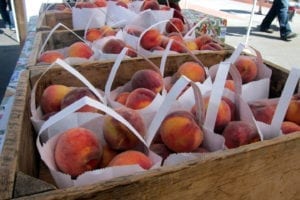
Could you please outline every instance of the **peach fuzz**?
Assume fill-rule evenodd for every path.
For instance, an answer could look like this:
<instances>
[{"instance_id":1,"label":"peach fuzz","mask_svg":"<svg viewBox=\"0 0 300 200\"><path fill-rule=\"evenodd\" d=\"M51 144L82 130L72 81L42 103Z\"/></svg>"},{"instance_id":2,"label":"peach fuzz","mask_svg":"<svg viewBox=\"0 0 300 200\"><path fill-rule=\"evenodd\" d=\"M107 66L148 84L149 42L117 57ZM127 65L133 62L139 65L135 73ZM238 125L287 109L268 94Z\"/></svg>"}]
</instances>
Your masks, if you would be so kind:
<instances>
[{"instance_id":1,"label":"peach fuzz","mask_svg":"<svg viewBox=\"0 0 300 200\"><path fill-rule=\"evenodd\" d=\"M47 87L46 88L43 92L40 101L40 105L42 110L44 114L47 114L60 111L61 107L61 102L64 97L69 93L71 89L68 87L67 86L54 84Z\"/></svg>"},{"instance_id":2,"label":"peach fuzz","mask_svg":"<svg viewBox=\"0 0 300 200\"><path fill-rule=\"evenodd\" d=\"M177 71L173 76L172 79L172 83L176 82L180 77L181 76L183 75L190 79L191 81L196 82L204 82L206 78L206 73L204 69L204 67L197 63L192 61L187 61L180 65Z\"/></svg>"},{"instance_id":3,"label":"peach fuzz","mask_svg":"<svg viewBox=\"0 0 300 200\"><path fill-rule=\"evenodd\" d=\"M133 165L137 164L141 167L146 170L151 168L153 164L150 158L143 153L138 151L133 150L129 150L121 153L114 157L112 161L110 162L108 166L113 167L111 166L116 166Z\"/></svg>"},{"instance_id":4,"label":"peach fuzz","mask_svg":"<svg viewBox=\"0 0 300 200\"><path fill-rule=\"evenodd\" d=\"M105 115L104 117L103 124L103 133L105 140L109 146L111 148L115 150L127 150L135 148L140 142L136 136L123 124L109 115ZM115 110L115 111L128 121L137 131L142 137L145 135L145 126L142 118L138 112L132 109L124 107L120 107Z\"/></svg>"},{"instance_id":5,"label":"peach fuzz","mask_svg":"<svg viewBox=\"0 0 300 200\"><path fill-rule=\"evenodd\" d=\"M164 144L171 150L178 153L181 152L191 152L199 147L203 140L203 133L200 127L195 121L193 116L190 112L186 111L176 111L167 115L163 121L158 131Z\"/></svg>"},{"instance_id":6,"label":"peach fuzz","mask_svg":"<svg viewBox=\"0 0 300 200\"><path fill-rule=\"evenodd\" d=\"M153 92L153 91L146 88L137 88L130 92L130 93L127 98L125 105L127 107L136 110L142 109L146 107L150 104L151 104L155 97L156 97L156 93Z\"/></svg>"},{"instance_id":7,"label":"peach fuzz","mask_svg":"<svg viewBox=\"0 0 300 200\"><path fill-rule=\"evenodd\" d=\"M231 121L226 127L223 132L222 135L224 136L225 140L225 145L229 148L235 148L244 145L252 143L253 141L257 141L258 135L258 133L255 127L251 124L247 122L243 121Z\"/></svg>"},{"instance_id":8,"label":"peach fuzz","mask_svg":"<svg viewBox=\"0 0 300 200\"><path fill-rule=\"evenodd\" d=\"M88 59L93 55L93 51L92 50L88 45L83 42L76 42L74 43L69 47L68 52L69 57L79 57Z\"/></svg>"},{"instance_id":9,"label":"peach fuzz","mask_svg":"<svg viewBox=\"0 0 300 200\"><path fill-rule=\"evenodd\" d=\"M156 29L152 29L154 28L147 30L142 37L140 41L140 45L145 49L148 50L150 50L157 46L160 46L162 42L162 36L160 32Z\"/></svg>"},{"instance_id":10,"label":"peach fuzz","mask_svg":"<svg viewBox=\"0 0 300 200\"><path fill-rule=\"evenodd\" d=\"M98 100L96 96L86 87L80 87L72 89L69 93L65 95L61 102L61 109L63 109L64 108L85 96L89 97L95 100ZM84 106L78 110L76 111L79 112L95 112L99 111L95 108L91 106L87 105Z\"/></svg>"},{"instance_id":11,"label":"peach fuzz","mask_svg":"<svg viewBox=\"0 0 300 200\"><path fill-rule=\"evenodd\" d=\"M51 64L57 60L55 59L61 58L59 59L64 59L64 55L61 53L55 50L50 50L43 52L38 59L38 62L41 62Z\"/></svg>"},{"instance_id":12,"label":"peach fuzz","mask_svg":"<svg viewBox=\"0 0 300 200\"><path fill-rule=\"evenodd\" d=\"M103 152L101 161L99 165L100 168L104 168L107 167L111 160L118 154L119 154L119 152L115 150L114 150L107 145L104 145L103 148Z\"/></svg>"},{"instance_id":13,"label":"peach fuzz","mask_svg":"<svg viewBox=\"0 0 300 200\"><path fill-rule=\"evenodd\" d=\"M240 73L242 80L243 83L247 83L252 81L255 80L256 77L258 73L258 68L255 62L252 57L243 55L240 55L234 63L234 64Z\"/></svg>"},{"instance_id":14,"label":"peach fuzz","mask_svg":"<svg viewBox=\"0 0 300 200\"><path fill-rule=\"evenodd\" d=\"M184 25L182 21L183 20L181 20L178 18L171 18L167 24L166 25L166 31L167 33L178 32L182 33L184 30Z\"/></svg>"},{"instance_id":15,"label":"peach fuzz","mask_svg":"<svg viewBox=\"0 0 300 200\"><path fill-rule=\"evenodd\" d=\"M131 79L131 83L132 89L141 88L146 88L153 91L153 92L158 93L162 90L164 85L164 81L162 75L159 73L153 70L147 69L141 69L143 70L138 70L138 71L134 73Z\"/></svg>"},{"instance_id":16,"label":"peach fuzz","mask_svg":"<svg viewBox=\"0 0 300 200\"><path fill-rule=\"evenodd\" d=\"M96 136L93 132L87 129L83 128L73 128L64 132L59 136L54 152L54 158L58 169L64 173L71 175L72 178L76 178L79 175L87 171L93 170L97 168L100 162L102 155L102 146L100 142Z\"/></svg>"},{"instance_id":17,"label":"peach fuzz","mask_svg":"<svg viewBox=\"0 0 300 200\"><path fill-rule=\"evenodd\" d=\"M288 134L298 131L299 133L300 129L300 126L297 124L293 122L287 121L283 121L282 126L281 124L281 129L283 134Z\"/></svg>"}]
</instances>

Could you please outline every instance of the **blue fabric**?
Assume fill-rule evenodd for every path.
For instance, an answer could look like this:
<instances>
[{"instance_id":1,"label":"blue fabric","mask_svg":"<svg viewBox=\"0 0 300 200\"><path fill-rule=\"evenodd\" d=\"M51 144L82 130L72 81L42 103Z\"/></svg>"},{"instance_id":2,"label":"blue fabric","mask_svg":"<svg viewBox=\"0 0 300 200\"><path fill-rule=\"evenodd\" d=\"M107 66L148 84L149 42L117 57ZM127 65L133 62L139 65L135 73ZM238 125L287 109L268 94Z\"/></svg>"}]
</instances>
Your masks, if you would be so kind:
<instances>
[{"instance_id":1,"label":"blue fabric","mask_svg":"<svg viewBox=\"0 0 300 200\"><path fill-rule=\"evenodd\" d=\"M288 18L288 14L289 0L274 0L273 4L269 11L262 22L260 27L262 28L260 29L268 29L275 18L276 17L278 18L280 29L280 36L282 37L286 37L290 32L291 34L291 28L288 22L289 16Z\"/></svg>"}]
</instances>

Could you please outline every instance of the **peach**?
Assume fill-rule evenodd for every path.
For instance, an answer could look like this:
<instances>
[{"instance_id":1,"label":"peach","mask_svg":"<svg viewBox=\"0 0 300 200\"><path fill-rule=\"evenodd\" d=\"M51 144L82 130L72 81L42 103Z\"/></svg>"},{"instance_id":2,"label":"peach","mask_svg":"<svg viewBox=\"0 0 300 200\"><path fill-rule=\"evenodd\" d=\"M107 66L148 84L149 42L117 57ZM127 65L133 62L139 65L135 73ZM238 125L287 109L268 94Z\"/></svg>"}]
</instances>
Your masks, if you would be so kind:
<instances>
[{"instance_id":1,"label":"peach","mask_svg":"<svg viewBox=\"0 0 300 200\"><path fill-rule=\"evenodd\" d=\"M40 101L40 105L42 110L44 114L47 114L60 111L61 107L61 102L64 97L69 93L71 89L69 87L62 85L55 84L47 87L46 88L43 92Z\"/></svg>"},{"instance_id":2,"label":"peach","mask_svg":"<svg viewBox=\"0 0 300 200\"><path fill-rule=\"evenodd\" d=\"M118 0L116 4L116 5L124 7L124 8L128 8L128 7L127 3L123 0Z\"/></svg>"},{"instance_id":3,"label":"peach","mask_svg":"<svg viewBox=\"0 0 300 200\"><path fill-rule=\"evenodd\" d=\"M228 98L223 96L222 99L222 100L226 102L230 108L231 112L231 121L236 120L234 119L238 118L236 111L236 107L234 102Z\"/></svg>"},{"instance_id":4,"label":"peach","mask_svg":"<svg viewBox=\"0 0 300 200\"><path fill-rule=\"evenodd\" d=\"M223 50L223 47L219 44L215 42L209 42L207 43L202 45L200 49L198 50L205 50L218 51Z\"/></svg>"},{"instance_id":5,"label":"peach","mask_svg":"<svg viewBox=\"0 0 300 200\"><path fill-rule=\"evenodd\" d=\"M164 83L164 82L163 78L161 74L153 70L147 69L143 69L141 70L137 70L139 71L135 72L131 79L131 83L132 89L141 88L146 88L151 90L156 93L162 92L161 91L163 87Z\"/></svg>"},{"instance_id":6,"label":"peach","mask_svg":"<svg viewBox=\"0 0 300 200\"><path fill-rule=\"evenodd\" d=\"M130 92L130 93L127 98L125 105L127 107L136 110L142 109L146 107L150 104L151 104L155 97L156 97L156 93L146 88L137 88Z\"/></svg>"},{"instance_id":7,"label":"peach","mask_svg":"<svg viewBox=\"0 0 300 200\"><path fill-rule=\"evenodd\" d=\"M83 42L76 42L74 43L69 47L68 52L69 57L78 57L85 58L89 59L93 54L93 50L86 44Z\"/></svg>"},{"instance_id":8,"label":"peach","mask_svg":"<svg viewBox=\"0 0 300 200\"><path fill-rule=\"evenodd\" d=\"M172 39L174 40L172 44L171 43L171 48L169 48L173 51L175 51L179 53L184 53L186 52L186 48L185 43L181 35L175 32L172 33L167 36L169 37L167 38ZM164 45L168 44L166 43L162 44Z\"/></svg>"},{"instance_id":9,"label":"peach","mask_svg":"<svg viewBox=\"0 0 300 200\"><path fill-rule=\"evenodd\" d=\"M187 61L180 65L177 71L172 77L172 83L176 82L180 77L181 76L183 75L190 79L191 81L195 82L199 82L203 83L206 78L206 73L203 66L202 66L196 62L191 61Z\"/></svg>"},{"instance_id":10,"label":"peach","mask_svg":"<svg viewBox=\"0 0 300 200\"><path fill-rule=\"evenodd\" d=\"M99 29L100 32L102 37L112 36L116 35L116 30L114 30L111 26L107 25L103 25L105 26L101 26Z\"/></svg>"},{"instance_id":11,"label":"peach","mask_svg":"<svg viewBox=\"0 0 300 200\"><path fill-rule=\"evenodd\" d=\"M276 107L276 105L273 105L267 102L255 101L257 102L253 102L249 103L250 108L256 120L259 121L263 122L267 124L271 124Z\"/></svg>"},{"instance_id":12,"label":"peach","mask_svg":"<svg viewBox=\"0 0 300 200\"><path fill-rule=\"evenodd\" d=\"M61 58L59 59L64 59L64 55L61 53L55 50L50 50L43 52L38 59L38 62L41 62L51 64L57 60L55 59Z\"/></svg>"},{"instance_id":13,"label":"peach","mask_svg":"<svg viewBox=\"0 0 300 200\"><path fill-rule=\"evenodd\" d=\"M107 3L106 0L94 0L94 4L98 7L106 7Z\"/></svg>"},{"instance_id":14,"label":"peach","mask_svg":"<svg viewBox=\"0 0 300 200\"><path fill-rule=\"evenodd\" d=\"M103 148L102 158L100 163L99 166L100 168L104 168L108 166L109 162L119 153L118 151L114 150L107 145L104 145Z\"/></svg>"},{"instance_id":15,"label":"peach","mask_svg":"<svg viewBox=\"0 0 300 200\"><path fill-rule=\"evenodd\" d=\"M178 32L182 33L184 30L184 25L182 21L183 20L181 20L178 18L171 18L167 24L166 25L166 32L169 33L174 32Z\"/></svg>"},{"instance_id":16,"label":"peach","mask_svg":"<svg viewBox=\"0 0 300 200\"><path fill-rule=\"evenodd\" d=\"M146 0L148 1L144 1L142 5L140 10L142 11L145 10L149 9L154 10L159 10L160 8L160 6L158 2L156 1L158 0Z\"/></svg>"},{"instance_id":17,"label":"peach","mask_svg":"<svg viewBox=\"0 0 300 200\"><path fill-rule=\"evenodd\" d=\"M127 31L128 34L139 37L141 35L142 31L132 27L130 28L128 28Z\"/></svg>"},{"instance_id":18,"label":"peach","mask_svg":"<svg viewBox=\"0 0 300 200\"><path fill-rule=\"evenodd\" d=\"M195 41L193 40L185 40L184 42L186 47L190 50L193 51L194 50L198 50L198 47Z\"/></svg>"},{"instance_id":19,"label":"peach","mask_svg":"<svg viewBox=\"0 0 300 200\"><path fill-rule=\"evenodd\" d=\"M150 158L143 153L138 151L132 150L128 150L121 153L114 157L112 161L110 162L108 166L113 167L111 166L116 166L133 165L138 165L144 169L150 169L153 164Z\"/></svg>"},{"instance_id":20,"label":"peach","mask_svg":"<svg viewBox=\"0 0 300 200\"><path fill-rule=\"evenodd\" d=\"M97 168L101 160L102 154L102 146L99 140L93 132L87 129L76 127L78 128L73 128L66 131L61 134L58 139L54 152L54 158L58 169L64 173L71 175L72 178L76 178L79 175L87 171L93 170Z\"/></svg>"},{"instance_id":21,"label":"peach","mask_svg":"<svg viewBox=\"0 0 300 200\"><path fill-rule=\"evenodd\" d=\"M98 6L96 4L89 2L77 2L75 6L77 8L95 8Z\"/></svg>"},{"instance_id":22,"label":"peach","mask_svg":"<svg viewBox=\"0 0 300 200\"><path fill-rule=\"evenodd\" d=\"M293 122L299 125L300 125L300 97L298 94L296 97L295 95L291 101L290 101L287 111L286 110L285 120Z\"/></svg>"},{"instance_id":23,"label":"peach","mask_svg":"<svg viewBox=\"0 0 300 200\"><path fill-rule=\"evenodd\" d=\"M258 68L253 58L249 56L244 55L240 55L237 59L234 64L240 73L241 75L242 81L243 83L247 83L251 81L255 80L256 77L258 72Z\"/></svg>"},{"instance_id":24,"label":"peach","mask_svg":"<svg viewBox=\"0 0 300 200\"><path fill-rule=\"evenodd\" d=\"M232 116L231 109L227 102L222 98L220 102L216 118L215 126L214 131L218 133L222 132L223 130L228 124L231 120ZM209 98L210 97L205 97L204 100L205 105L206 109L208 108Z\"/></svg>"},{"instance_id":25,"label":"peach","mask_svg":"<svg viewBox=\"0 0 300 200\"><path fill-rule=\"evenodd\" d=\"M113 39L108 40L104 45L102 49L102 50L104 53L113 54L119 54L126 45L125 42L119 39L115 39L111 38Z\"/></svg>"},{"instance_id":26,"label":"peach","mask_svg":"<svg viewBox=\"0 0 300 200\"><path fill-rule=\"evenodd\" d=\"M206 34L199 36L195 39L195 41L197 45L199 50L201 49L203 45L213 41L213 39L210 35Z\"/></svg>"},{"instance_id":27,"label":"peach","mask_svg":"<svg viewBox=\"0 0 300 200\"><path fill-rule=\"evenodd\" d=\"M203 133L200 127L195 121L193 116L190 112L186 111L176 111L167 115L161 124L159 129L159 133L164 144L170 149L175 152L191 152L199 147L203 140Z\"/></svg>"},{"instance_id":28,"label":"peach","mask_svg":"<svg viewBox=\"0 0 300 200\"><path fill-rule=\"evenodd\" d=\"M151 50L153 48L157 46L160 46L162 42L162 36L160 32L156 29L152 29L154 28L147 30L142 37L140 41L140 45L145 49L147 50Z\"/></svg>"},{"instance_id":29,"label":"peach","mask_svg":"<svg viewBox=\"0 0 300 200\"><path fill-rule=\"evenodd\" d=\"M225 88L226 88L232 91L233 92L235 92L235 85L233 80L229 79L228 78L225 82Z\"/></svg>"},{"instance_id":30,"label":"peach","mask_svg":"<svg viewBox=\"0 0 300 200\"><path fill-rule=\"evenodd\" d=\"M297 124L293 122L287 121L283 121L282 126L281 124L281 129L283 134L288 134L298 131L300 131L300 126Z\"/></svg>"},{"instance_id":31,"label":"peach","mask_svg":"<svg viewBox=\"0 0 300 200\"><path fill-rule=\"evenodd\" d=\"M124 105L126 104L127 98L130 93L131 92L122 92L120 93L116 96L115 101L120 103Z\"/></svg>"},{"instance_id":32,"label":"peach","mask_svg":"<svg viewBox=\"0 0 300 200\"><path fill-rule=\"evenodd\" d=\"M72 89L69 93L68 93L65 95L61 102L61 109L62 109L73 103L78 100L85 96L89 97L93 99L98 100L96 96L86 87L80 87ZM86 105L84 106L78 110L76 111L79 112L97 112L97 109L88 105Z\"/></svg>"},{"instance_id":33,"label":"peach","mask_svg":"<svg viewBox=\"0 0 300 200\"><path fill-rule=\"evenodd\" d=\"M103 126L103 134L106 141L111 148L115 150L127 150L135 148L140 143L137 137L123 124L109 115L105 115L104 117ZM145 135L145 126L142 118L138 112L132 109L124 107L120 107L115 110L115 111L128 121L137 131L142 137Z\"/></svg>"},{"instance_id":34,"label":"peach","mask_svg":"<svg viewBox=\"0 0 300 200\"><path fill-rule=\"evenodd\" d=\"M155 144L151 144L150 149L152 151L161 157L162 157L163 160L167 158L172 152L166 147L167 146L161 143L157 143Z\"/></svg>"},{"instance_id":35,"label":"peach","mask_svg":"<svg viewBox=\"0 0 300 200\"><path fill-rule=\"evenodd\" d=\"M86 35L86 39L91 42L92 42L101 38L101 33L99 29L93 28L92 29L88 29Z\"/></svg>"},{"instance_id":36,"label":"peach","mask_svg":"<svg viewBox=\"0 0 300 200\"><path fill-rule=\"evenodd\" d=\"M255 127L251 124L247 122L243 121L231 121L226 127L223 132L222 135L224 136L225 140L225 145L229 148L235 148L243 145L250 144L252 141L253 143L253 139L258 137L258 133ZM254 140L255 142L256 140L256 139Z\"/></svg>"}]
</instances>

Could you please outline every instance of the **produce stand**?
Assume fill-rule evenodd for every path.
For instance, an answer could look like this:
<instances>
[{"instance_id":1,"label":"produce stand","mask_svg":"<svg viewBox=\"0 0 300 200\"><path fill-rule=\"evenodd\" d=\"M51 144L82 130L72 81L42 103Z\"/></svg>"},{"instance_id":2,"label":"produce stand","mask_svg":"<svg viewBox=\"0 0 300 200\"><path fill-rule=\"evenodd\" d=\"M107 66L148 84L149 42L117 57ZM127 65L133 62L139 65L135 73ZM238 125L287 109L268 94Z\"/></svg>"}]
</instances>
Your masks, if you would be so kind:
<instances>
[{"instance_id":1,"label":"produce stand","mask_svg":"<svg viewBox=\"0 0 300 200\"><path fill-rule=\"evenodd\" d=\"M0 157L0 178L1 182L0 193L1 198L6 199L18 198L25 199L153 199L178 199L182 198L193 199L239 199L243 198L250 199L295 199L299 197L300 165L299 155L300 149L300 134L294 134L282 136L233 149L211 153L201 159L185 162L179 165L151 170L144 173L114 179L85 186L58 189L54 182L48 169L41 160L36 149L36 135L30 120L30 111L29 104L32 87L38 78L47 69L41 66L31 65L28 70L28 64L34 45L34 40L36 36L35 25L38 19L33 17L30 21L28 35L15 70L9 85L12 92L5 97L2 103L8 120L6 126L0 127L3 148ZM104 83L114 62L108 61L82 64L73 66L90 80L90 82L100 88L104 87ZM269 97L279 97L289 72L278 65L265 60L263 61L272 71ZM61 83L80 86L80 84L59 68L49 70L49 74L41 85L44 86L50 83ZM130 71L124 68L129 65L134 66L133 70L145 67L145 61L139 58L124 60L114 87L124 83L130 78ZM224 51L223 53L207 54L200 54L196 56L210 67L229 57L231 52ZM187 55L176 55L168 57L166 70L166 74L174 73L177 65L191 58ZM150 59L155 63L160 63L160 57L154 57ZM0 120L6 119L3 116Z\"/></svg>"}]
</instances>

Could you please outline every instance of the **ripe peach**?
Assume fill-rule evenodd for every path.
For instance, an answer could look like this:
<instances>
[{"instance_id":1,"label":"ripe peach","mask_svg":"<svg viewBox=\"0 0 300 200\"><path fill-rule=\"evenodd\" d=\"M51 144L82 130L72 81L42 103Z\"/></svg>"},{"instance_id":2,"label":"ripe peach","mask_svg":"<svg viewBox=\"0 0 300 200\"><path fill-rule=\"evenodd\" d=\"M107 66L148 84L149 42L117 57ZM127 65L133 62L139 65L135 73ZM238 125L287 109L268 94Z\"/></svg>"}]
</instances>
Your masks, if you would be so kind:
<instances>
[{"instance_id":1,"label":"ripe peach","mask_svg":"<svg viewBox=\"0 0 300 200\"><path fill-rule=\"evenodd\" d=\"M134 165L137 164L144 169L150 169L153 164L150 158L143 153L138 151L132 150L128 150L121 153L114 157L112 161L111 161L108 166L112 167L113 166Z\"/></svg>"},{"instance_id":2,"label":"ripe peach","mask_svg":"<svg viewBox=\"0 0 300 200\"><path fill-rule=\"evenodd\" d=\"M113 39L108 40L104 45L102 49L103 52L106 53L115 54L119 54L123 49L126 45L125 42L119 39L115 39L111 38Z\"/></svg>"},{"instance_id":3,"label":"ripe peach","mask_svg":"<svg viewBox=\"0 0 300 200\"><path fill-rule=\"evenodd\" d=\"M175 152L191 152L199 147L203 140L203 133L200 127L195 121L193 116L190 112L186 111L176 111L167 115L161 124L159 129L159 133L164 144L170 149Z\"/></svg>"},{"instance_id":4,"label":"ripe peach","mask_svg":"<svg viewBox=\"0 0 300 200\"><path fill-rule=\"evenodd\" d=\"M249 103L249 105L254 116L257 121L259 121L263 122L267 124L271 124L276 107L276 105L273 105L266 102L262 102L256 101L258 102L253 102Z\"/></svg>"},{"instance_id":5,"label":"ripe peach","mask_svg":"<svg viewBox=\"0 0 300 200\"><path fill-rule=\"evenodd\" d=\"M72 89L67 95L65 95L61 102L61 109L62 109L73 103L78 100L85 96L89 97L93 99L98 100L96 96L86 87L80 87ZM79 112L97 112L97 109L88 105L86 105L84 106L78 110L76 111Z\"/></svg>"},{"instance_id":6,"label":"ripe peach","mask_svg":"<svg viewBox=\"0 0 300 200\"><path fill-rule=\"evenodd\" d=\"M233 80L229 79L228 78L225 82L225 88L226 88L234 92L235 92L235 85Z\"/></svg>"},{"instance_id":7,"label":"ripe peach","mask_svg":"<svg viewBox=\"0 0 300 200\"><path fill-rule=\"evenodd\" d=\"M135 110L142 109L146 107L150 104L151 104L156 95L153 91L146 88L137 88L130 92L130 93L127 98L125 105L127 107Z\"/></svg>"},{"instance_id":8,"label":"ripe peach","mask_svg":"<svg viewBox=\"0 0 300 200\"><path fill-rule=\"evenodd\" d=\"M298 131L300 131L300 126L297 124L293 122L287 121L283 121L282 126L281 124L281 129L283 134L288 134Z\"/></svg>"},{"instance_id":9,"label":"ripe peach","mask_svg":"<svg viewBox=\"0 0 300 200\"><path fill-rule=\"evenodd\" d=\"M195 41L193 40L185 40L184 42L186 47L190 50L193 51L194 50L198 50L198 47Z\"/></svg>"},{"instance_id":10,"label":"ripe peach","mask_svg":"<svg viewBox=\"0 0 300 200\"><path fill-rule=\"evenodd\" d=\"M120 95L119 93L115 99L115 101L120 103L124 105L126 104L127 98L130 93L131 92L121 92Z\"/></svg>"},{"instance_id":11,"label":"ripe peach","mask_svg":"<svg viewBox=\"0 0 300 200\"><path fill-rule=\"evenodd\" d=\"M230 108L231 112L231 121L235 120L238 116L237 117L236 111L236 107L234 102L228 98L223 96L222 99L222 100L226 102Z\"/></svg>"},{"instance_id":12,"label":"ripe peach","mask_svg":"<svg viewBox=\"0 0 300 200\"><path fill-rule=\"evenodd\" d=\"M292 100L290 102L286 113L285 120L297 123L299 126L300 124L300 97L298 96L294 96Z\"/></svg>"},{"instance_id":13,"label":"ripe peach","mask_svg":"<svg viewBox=\"0 0 300 200\"><path fill-rule=\"evenodd\" d=\"M91 42L92 42L101 38L101 33L99 29L93 28L92 29L88 29L86 35L86 39Z\"/></svg>"},{"instance_id":14,"label":"ripe peach","mask_svg":"<svg viewBox=\"0 0 300 200\"><path fill-rule=\"evenodd\" d=\"M72 178L76 178L79 175L87 171L96 169L100 162L102 155L102 146L100 142L96 136L93 132L87 129L77 127L79 128L73 128L68 130L64 132L60 135L54 150L54 158L58 169L63 172L67 174L71 175Z\"/></svg>"},{"instance_id":15,"label":"ripe peach","mask_svg":"<svg viewBox=\"0 0 300 200\"><path fill-rule=\"evenodd\" d=\"M109 115L105 115L103 125L103 131L104 137L106 141L111 148L115 150L127 150L132 149L138 145L140 143L137 137L123 124ZM138 112L132 109L124 107L120 107L115 110L115 111L127 120L138 132L141 136L145 136L145 126L142 118Z\"/></svg>"},{"instance_id":16,"label":"ripe peach","mask_svg":"<svg viewBox=\"0 0 300 200\"><path fill-rule=\"evenodd\" d=\"M182 21L183 20L181 20L178 18L171 18L167 24L166 25L166 32L169 33L174 32L178 32L182 33L184 30L184 25Z\"/></svg>"},{"instance_id":17,"label":"ripe peach","mask_svg":"<svg viewBox=\"0 0 300 200\"><path fill-rule=\"evenodd\" d=\"M103 148L102 158L100 164L99 163L100 168L104 168L107 167L109 163L119 152L116 151L111 148L107 145L104 145Z\"/></svg>"},{"instance_id":18,"label":"ripe peach","mask_svg":"<svg viewBox=\"0 0 300 200\"><path fill-rule=\"evenodd\" d=\"M206 77L206 73L204 69L204 67L197 63L192 61L187 61L180 65L177 71L172 77L172 83L176 82L180 77L180 76L184 75L185 76L194 82L204 82L204 81Z\"/></svg>"},{"instance_id":19,"label":"ripe peach","mask_svg":"<svg viewBox=\"0 0 300 200\"><path fill-rule=\"evenodd\" d=\"M140 44L143 48L147 50L151 50L153 48L157 46L160 46L162 42L162 37L161 33L157 30L152 28L145 32L141 39Z\"/></svg>"},{"instance_id":20,"label":"ripe peach","mask_svg":"<svg viewBox=\"0 0 300 200\"><path fill-rule=\"evenodd\" d=\"M71 89L68 87L63 85L59 85L55 84L56 85L51 85L46 88L43 92L41 99L40 105L42 110L44 114L47 114L60 111L61 107L61 102L64 97L69 93Z\"/></svg>"},{"instance_id":21,"label":"ripe peach","mask_svg":"<svg viewBox=\"0 0 300 200\"><path fill-rule=\"evenodd\" d=\"M105 26L101 26L99 29L100 32L102 37L112 36L116 35L116 30L114 30L111 26L107 25L103 25Z\"/></svg>"},{"instance_id":22,"label":"ripe peach","mask_svg":"<svg viewBox=\"0 0 300 200\"><path fill-rule=\"evenodd\" d=\"M214 131L218 133L222 132L223 130L231 120L232 116L231 109L227 102L223 99L221 99L218 110L216 118L215 126ZM209 97L205 97L204 100L205 105L206 109L207 109L209 101Z\"/></svg>"},{"instance_id":23,"label":"ripe peach","mask_svg":"<svg viewBox=\"0 0 300 200\"><path fill-rule=\"evenodd\" d=\"M172 44L171 43L171 48L169 48L173 51L175 51L179 53L185 53L186 51L185 47L185 43L181 35L175 32L172 33L167 36L169 37L167 38L172 39L174 40ZM164 43L165 46L168 43Z\"/></svg>"},{"instance_id":24,"label":"ripe peach","mask_svg":"<svg viewBox=\"0 0 300 200\"><path fill-rule=\"evenodd\" d=\"M69 48L68 53L69 57L78 57L85 58L89 59L93 54L93 52L91 48L86 44L83 42L76 42L72 44Z\"/></svg>"},{"instance_id":25,"label":"ripe peach","mask_svg":"<svg viewBox=\"0 0 300 200\"><path fill-rule=\"evenodd\" d=\"M203 45L213 41L213 39L210 35L206 34L199 36L195 39L195 41L197 45L199 50L201 49Z\"/></svg>"},{"instance_id":26,"label":"ripe peach","mask_svg":"<svg viewBox=\"0 0 300 200\"><path fill-rule=\"evenodd\" d=\"M64 59L64 55L61 53L55 50L50 50L43 52L38 59L38 62L42 62L50 64L56 61L56 59L61 58L59 59Z\"/></svg>"},{"instance_id":27,"label":"ripe peach","mask_svg":"<svg viewBox=\"0 0 300 200\"><path fill-rule=\"evenodd\" d=\"M145 0L141 7L141 11L149 9L154 10L159 10L160 8L160 6L158 2L156 1L158 0L147 0L146 2Z\"/></svg>"},{"instance_id":28,"label":"ripe peach","mask_svg":"<svg viewBox=\"0 0 300 200\"><path fill-rule=\"evenodd\" d=\"M151 90L156 93L158 93L162 90L164 83L164 82L163 78L161 74L153 70L147 69L143 69L141 70L137 70L139 71L135 72L131 79L131 85L133 89L140 88L146 88Z\"/></svg>"},{"instance_id":29,"label":"ripe peach","mask_svg":"<svg viewBox=\"0 0 300 200\"><path fill-rule=\"evenodd\" d=\"M106 7L107 3L106 0L94 0L94 4L98 7Z\"/></svg>"},{"instance_id":30,"label":"ripe peach","mask_svg":"<svg viewBox=\"0 0 300 200\"><path fill-rule=\"evenodd\" d=\"M202 45L200 49L198 50L205 50L218 51L223 50L223 47L219 44L215 42L209 42L207 43Z\"/></svg>"},{"instance_id":31,"label":"ripe peach","mask_svg":"<svg viewBox=\"0 0 300 200\"><path fill-rule=\"evenodd\" d=\"M128 8L128 7L127 3L123 0L118 0L116 4L116 5L124 7L124 8Z\"/></svg>"},{"instance_id":32,"label":"ripe peach","mask_svg":"<svg viewBox=\"0 0 300 200\"><path fill-rule=\"evenodd\" d=\"M234 64L240 73L241 75L242 81L243 83L247 83L254 80L256 77L258 72L258 68L255 62L252 57L243 55L240 55L237 59Z\"/></svg>"},{"instance_id":33,"label":"ripe peach","mask_svg":"<svg viewBox=\"0 0 300 200\"><path fill-rule=\"evenodd\" d=\"M251 124L247 122L243 121L231 121L225 128L222 134L224 136L225 140L225 145L229 148L234 148L238 147L242 145L250 144L253 140L253 139L258 137L258 133L255 127Z\"/></svg>"}]
</instances>

